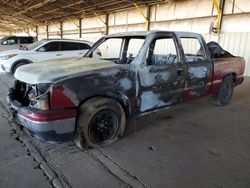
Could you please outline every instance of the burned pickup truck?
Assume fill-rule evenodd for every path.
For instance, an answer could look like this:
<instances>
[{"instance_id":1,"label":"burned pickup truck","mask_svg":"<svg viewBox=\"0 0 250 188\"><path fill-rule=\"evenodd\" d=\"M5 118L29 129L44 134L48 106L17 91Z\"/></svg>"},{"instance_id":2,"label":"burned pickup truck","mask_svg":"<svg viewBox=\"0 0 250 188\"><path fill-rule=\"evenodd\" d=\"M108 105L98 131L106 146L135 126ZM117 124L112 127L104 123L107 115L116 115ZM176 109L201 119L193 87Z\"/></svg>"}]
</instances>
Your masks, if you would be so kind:
<instances>
[{"instance_id":1,"label":"burned pickup truck","mask_svg":"<svg viewBox=\"0 0 250 188\"><path fill-rule=\"evenodd\" d=\"M168 107L193 99L210 96L217 105L225 105L229 103L235 86L242 83L245 63L243 58L233 56L224 50L216 43L206 44L202 36L194 33L182 32L151 31L146 33L142 32L115 34L104 37L97 41L83 58L74 58L57 60L27 65L18 68L15 74L16 81L8 96L8 100L15 119L33 135L46 141L58 141L70 138L75 140L76 144L80 147L88 146L93 147L98 147L115 141L123 135L127 118L151 112ZM102 59L95 59L91 56L98 48L102 54Z\"/></svg>"}]
</instances>

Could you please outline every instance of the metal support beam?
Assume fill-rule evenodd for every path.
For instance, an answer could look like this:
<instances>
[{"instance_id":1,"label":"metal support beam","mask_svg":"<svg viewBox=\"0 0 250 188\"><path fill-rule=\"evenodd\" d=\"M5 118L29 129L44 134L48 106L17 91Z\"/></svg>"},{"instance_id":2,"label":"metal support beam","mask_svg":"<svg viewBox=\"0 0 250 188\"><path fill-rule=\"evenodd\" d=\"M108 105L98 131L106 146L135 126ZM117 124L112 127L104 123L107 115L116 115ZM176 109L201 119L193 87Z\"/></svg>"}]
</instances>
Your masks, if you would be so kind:
<instances>
[{"instance_id":1,"label":"metal support beam","mask_svg":"<svg viewBox=\"0 0 250 188\"><path fill-rule=\"evenodd\" d=\"M49 38L49 27L47 23L46 27L46 31L47 39Z\"/></svg>"},{"instance_id":2,"label":"metal support beam","mask_svg":"<svg viewBox=\"0 0 250 188\"><path fill-rule=\"evenodd\" d=\"M36 28L35 32L36 30L36 37L38 41L38 26L34 27Z\"/></svg>"},{"instance_id":3,"label":"metal support beam","mask_svg":"<svg viewBox=\"0 0 250 188\"><path fill-rule=\"evenodd\" d=\"M149 14L150 16L150 6L148 6L147 13L147 15L144 14L142 10L135 1L134 3L133 3L137 10L142 16L145 20L146 24L146 31L149 31L150 27Z\"/></svg>"},{"instance_id":4,"label":"metal support beam","mask_svg":"<svg viewBox=\"0 0 250 188\"><path fill-rule=\"evenodd\" d=\"M60 30L61 29L60 24L58 27L58 23L55 23L51 21L47 22L50 23L50 24L55 26L56 28ZM60 21L59 23L61 23Z\"/></svg>"},{"instance_id":5,"label":"metal support beam","mask_svg":"<svg viewBox=\"0 0 250 188\"><path fill-rule=\"evenodd\" d=\"M70 21L77 27L79 27L79 23L76 23L75 20L74 20L70 18L66 19Z\"/></svg>"},{"instance_id":6,"label":"metal support beam","mask_svg":"<svg viewBox=\"0 0 250 188\"><path fill-rule=\"evenodd\" d=\"M109 33L109 14L106 14L105 21L105 35L108 35Z\"/></svg>"},{"instance_id":7,"label":"metal support beam","mask_svg":"<svg viewBox=\"0 0 250 188\"><path fill-rule=\"evenodd\" d=\"M33 10L38 9L45 6L46 5L57 1L55 0L44 0L43 2L39 2L27 7L27 8L21 11L15 13L13 16L18 16L16 15L24 14L28 12Z\"/></svg>"},{"instance_id":8,"label":"metal support beam","mask_svg":"<svg viewBox=\"0 0 250 188\"><path fill-rule=\"evenodd\" d=\"M232 5L232 15L234 13L235 5L235 0L233 0Z\"/></svg>"},{"instance_id":9,"label":"metal support beam","mask_svg":"<svg viewBox=\"0 0 250 188\"><path fill-rule=\"evenodd\" d=\"M225 4L225 0L220 0L221 13L221 17L220 26L219 30L221 30L223 19L224 12Z\"/></svg>"},{"instance_id":10,"label":"metal support beam","mask_svg":"<svg viewBox=\"0 0 250 188\"><path fill-rule=\"evenodd\" d=\"M79 18L79 38L82 38L82 20L83 19Z\"/></svg>"},{"instance_id":11,"label":"metal support beam","mask_svg":"<svg viewBox=\"0 0 250 188\"><path fill-rule=\"evenodd\" d=\"M63 38L63 22L60 22L60 37Z\"/></svg>"},{"instance_id":12,"label":"metal support beam","mask_svg":"<svg viewBox=\"0 0 250 188\"><path fill-rule=\"evenodd\" d=\"M149 4L147 7L147 21L146 24L147 22L146 28L148 32L150 29L150 21L151 11L151 7Z\"/></svg>"},{"instance_id":13,"label":"metal support beam","mask_svg":"<svg viewBox=\"0 0 250 188\"><path fill-rule=\"evenodd\" d=\"M212 0L218 14L217 18L216 19L216 24L214 32L218 34L220 33L222 21L223 13L224 8L225 0Z\"/></svg>"},{"instance_id":14,"label":"metal support beam","mask_svg":"<svg viewBox=\"0 0 250 188\"><path fill-rule=\"evenodd\" d=\"M99 17L99 19L105 26L105 35L109 34L108 33L108 19L109 15L107 13L104 21L97 13L93 11L93 13L98 19Z\"/></svg>"}]
</instances>

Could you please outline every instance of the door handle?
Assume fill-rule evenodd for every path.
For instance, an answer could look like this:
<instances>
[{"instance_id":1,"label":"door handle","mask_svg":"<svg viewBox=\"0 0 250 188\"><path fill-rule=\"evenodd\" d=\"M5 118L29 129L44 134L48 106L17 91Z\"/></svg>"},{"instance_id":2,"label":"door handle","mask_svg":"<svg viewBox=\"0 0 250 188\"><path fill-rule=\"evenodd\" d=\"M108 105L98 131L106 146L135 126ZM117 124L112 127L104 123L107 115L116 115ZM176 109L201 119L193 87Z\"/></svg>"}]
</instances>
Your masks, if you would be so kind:
<instances>
[{"instance_id":1,"label":"door handle","mask_svg":"<svg viewBox=\"0 0 250 188\"><path fill-rule=\"evenodd\" d=\"M85 53L79 53L79 55L83 55Z\"/></svg>"},{"instance_id":2,"label":"door handle","mask_svg":"<svg viewBox=\"0 0 250 188\"><path fill-rule=\"evenodd\" d=\"M177 69L177 76L182 76L184 71L182 70L184 69Z\"/></svg>"},{"instance_id":3,"label":"door handle","mask_svg":"<svg viewBox=\"0 0 250 188\"><path fill-rule=\"evenodd\" d=\"M151 69L150 68L149 73L153 73L154 71L155 70Z\"/></svg>"},{"instance_id":4,"label":"door handle","mask_svg":"<svg viewBox=\"0 0 250 188\"><path fill-rule=\"evenodd\" d=\"M160 84L155 84L153 87L154 90L158 90L163 88L164 87Z\"/></svg>"},{"instance_id":5,"label":"door handle","mask_svg":"<svg viewBox=\"0 0 250 188\"><path fill-rule=\"evenodd\" d=\"M56 54L56 56L61 56L63 54Z\"/></svg>"}]
</instances>

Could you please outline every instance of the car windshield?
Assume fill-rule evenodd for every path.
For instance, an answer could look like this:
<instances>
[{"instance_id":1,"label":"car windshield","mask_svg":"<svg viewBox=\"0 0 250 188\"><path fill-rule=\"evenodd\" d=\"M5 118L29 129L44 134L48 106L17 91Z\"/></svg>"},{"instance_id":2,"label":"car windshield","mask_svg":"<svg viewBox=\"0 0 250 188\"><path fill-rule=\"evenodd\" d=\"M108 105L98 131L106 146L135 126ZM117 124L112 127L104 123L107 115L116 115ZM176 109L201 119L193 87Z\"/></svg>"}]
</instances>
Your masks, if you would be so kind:
<instances>
[{"instance_id":1,"label":"car windshield","mask_svg":"<svg viewBox=\"0 0 250 188\"><path fill-rule=\"evenodd\" d=\"M0 39L0 43L1 42L8 38L9 37L4 37Z\"/></svg>"},{"instance_id":2,"label":"car windshield","mask_svg":"<svg viewBox=\"0 0 250 188\"><path fill-rule=\"evenodd\" d=\"M138 55L141 48L145 41L146 36L126 36L124 37L104 38L97 42L97 43L86 55L86 57L93 57L93 53L94 53L99 50L100 55L101 53L101 57L100 59L106 60L110 60L120 64L130 64L137 56Z\"/></svg>"},{"instance_id":3,"label":"car windshield","mask_svg":"<svg viewBox=\"0 0 250 188\"><path fill-rule=\"evenodd\" d=\"M41 45L47 42L47 40L41 40L39 41L38 41L34 43L22 48L22 49L27 50L33 50L40 46Z\"/></svg>"}]
</instances>

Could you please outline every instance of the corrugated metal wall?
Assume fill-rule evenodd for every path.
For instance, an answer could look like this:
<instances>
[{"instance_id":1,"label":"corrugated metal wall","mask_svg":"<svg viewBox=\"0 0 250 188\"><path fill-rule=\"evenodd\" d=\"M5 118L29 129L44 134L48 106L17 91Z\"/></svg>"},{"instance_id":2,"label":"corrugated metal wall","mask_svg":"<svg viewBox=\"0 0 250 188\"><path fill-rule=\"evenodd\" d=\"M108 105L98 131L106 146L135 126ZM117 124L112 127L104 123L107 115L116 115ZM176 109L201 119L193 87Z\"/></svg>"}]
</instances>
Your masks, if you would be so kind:
<instances>
[{"instance_id":1,"label":"corrugated metal wall","mask_svg":"<svg viewBox=\"0 0 250 188\"><path fill-rule=\"evenodd\" d=\"M238 33L233 32L235 33L223 33L220 35L219 42L222 46L222 47L230 52L234 55L238 56L242 56L244 57L246 62L245 75L246 75L250 76L250 32L242 32Z\"/></svg>"}]
</instances>

